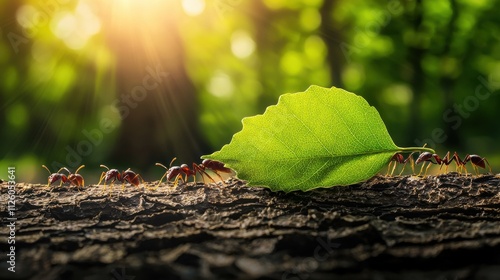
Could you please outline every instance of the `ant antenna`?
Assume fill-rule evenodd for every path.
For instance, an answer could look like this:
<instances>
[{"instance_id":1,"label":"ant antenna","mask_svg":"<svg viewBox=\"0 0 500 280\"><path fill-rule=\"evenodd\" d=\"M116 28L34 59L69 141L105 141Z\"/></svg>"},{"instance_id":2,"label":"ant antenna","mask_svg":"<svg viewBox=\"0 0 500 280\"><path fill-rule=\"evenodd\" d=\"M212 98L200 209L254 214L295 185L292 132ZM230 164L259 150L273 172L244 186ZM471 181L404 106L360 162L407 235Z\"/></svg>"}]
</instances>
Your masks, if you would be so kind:
<instances>
[{"instance_id":1,"label":"ant antenna","mask_svg":"<svg viewBox=\"0 0 500 280\"><path fill-rule=\"evenodd\" d=\"M85 165L81 165L75 172L75 174L78 173L78 172L80 169L85 167ZM109 168L108 167L108 169L109 169Z\"/></svg>"},{"instance_id":2,"label":"ant antenna","mask_svg":"<svg viewBox=\"0 0 500 280\"><path fill-rule=\"evenodd\" d=\"M171 161L169 165L169 167L171 167L173 163L176 159L176 157L174 157Z\"/></svg>"},{"instance_id":3,"label":"ant antenna","mask_svg":"<svg viewBox=\"0 0 500 280\"><path fill-rule=\"evenodd\" d=\"M50 174L51 174L50 170L44 165L41 166L46 169L49 173Z\"/></svg>"},{"instance_id":4,"label":"ant antenna","mask_svg":"<svg viewBox=\"0 0 500 280\"><path fill-rule=\"evenodd\" d=\"M102 164L99 166L105 168L108 170L110 169L106 166Z\"/></svg>"},{"instance_id":5,"label":"ant antenna","mask_svg":"<svg viewBox=\"0 0 500 280\"><path fill-rule=\"evenodd\" d=\"M68 174L71 174L71 172L65 167L61 168L57 173L58 173L62 170L66 170L64 171L68 172Z\"/></svg>"},{"instance_id":6,"label":"ant antenna","mask_svg":"<svg viewBox=\"0 0 500 280\"><path fill-rule=\"evenodd\" d=\"M168 168L162 164L160 163L155 163L156 166L160 166L167 170L168 170Z\"/></svg>"}]
</instances>

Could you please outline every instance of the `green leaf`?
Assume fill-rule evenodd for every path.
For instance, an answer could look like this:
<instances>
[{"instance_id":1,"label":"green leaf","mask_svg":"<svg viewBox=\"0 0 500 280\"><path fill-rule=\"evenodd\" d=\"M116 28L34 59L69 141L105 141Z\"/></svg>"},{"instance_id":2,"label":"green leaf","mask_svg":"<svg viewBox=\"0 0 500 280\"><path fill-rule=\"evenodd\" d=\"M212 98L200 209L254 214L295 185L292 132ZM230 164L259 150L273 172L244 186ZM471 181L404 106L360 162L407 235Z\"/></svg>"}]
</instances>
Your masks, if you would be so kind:
<instances>
[{"instance_id":1,"label":"green leaf","mask_svg":"<svg viewBox=\"0 0 500 280\"><path fill-rule=\"evenodd\" d=\"M395 153L417 151L433 151L432 149L420 147L408 148L400 148L394 144L377 110L369 105L362 97L338 88L325 88L317 86L311 86L304 92L281 95L277 105L269 106L264 114L242 119L243 129L234 135L230 144L224 145L220 151L201 157L223 162L236 171L239 178L247 181L249 185L266 186L273 190L291 191L298 190L305 191L320 187L328 187L340 185L348 185L369 179L386 166Z\"/></svg>"}]
</instances>

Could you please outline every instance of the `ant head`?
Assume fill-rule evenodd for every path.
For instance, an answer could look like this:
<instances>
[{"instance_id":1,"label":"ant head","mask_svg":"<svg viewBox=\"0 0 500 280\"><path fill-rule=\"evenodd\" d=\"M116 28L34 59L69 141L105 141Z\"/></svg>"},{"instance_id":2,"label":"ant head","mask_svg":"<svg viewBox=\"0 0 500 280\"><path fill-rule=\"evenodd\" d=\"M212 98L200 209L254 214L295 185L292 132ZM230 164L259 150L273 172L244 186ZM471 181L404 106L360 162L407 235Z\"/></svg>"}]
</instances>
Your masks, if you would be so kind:
<instances>
[{"instance_id":1,"label":"ant head","mask_svg":"<svg viewBox=\"0 0 500 280\"><path fill-rule=\"evenodd\" d=\"M51 184L61 179L64 183L68 181L68 177L67 179L66 175L58 173L52 173L48 178L48 179L50 183Z\"/></svg>"},{"instance_id":2,"label":"ant head","mask_svg":"<svg viewBox=\"0 0 500 280\"><path fill-rule=\"evenodd\" d=\"M178 175L181 174L182 170L182 168L178 166L174 166L174 167L169 168L167 172L167 180L171 180L172 179Z\"/></svg>"},{"instance_id":3,"label":"ant head","mask_svg":"<svg viewBox=\"0 0 500 280\"><path fill-rule=\"evenodd\" d=\"M420 164L418 163L428 160L432 158L433 154L429 152L425 152L421 153L415 162L416 164Z\"/></svg>"},{"instance_id":4,"label":"ant head","mask_svg":"<svg viewBox=\"0 0 500 280\"><path fill-rule=\"evenodd\" d=\"M394 160L398 162L404 161L404 158L402 154L401 153L397 153L395 154L394 154L391 160Z\"/></svg>"}]
</instances>

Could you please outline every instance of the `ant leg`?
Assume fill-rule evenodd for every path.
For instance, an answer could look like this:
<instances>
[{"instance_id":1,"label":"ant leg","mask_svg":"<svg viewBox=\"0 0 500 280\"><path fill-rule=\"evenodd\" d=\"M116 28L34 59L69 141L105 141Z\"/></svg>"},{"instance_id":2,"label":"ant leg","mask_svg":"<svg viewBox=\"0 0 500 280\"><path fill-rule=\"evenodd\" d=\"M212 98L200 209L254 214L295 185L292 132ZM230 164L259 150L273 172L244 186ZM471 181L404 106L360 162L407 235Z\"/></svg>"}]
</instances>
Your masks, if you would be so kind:
<instances>
[{"instance_id":1,"label":"ant leg","mask_svg":"<svg viewBox=\"0 0 500 280\"><path fill-rule=\"evenodd\" d=\"M102 172L100 178L99 183L98 181L97 186L99 186L104 178L106 173L104 172ZM103 192L105 192L107 188L106 183L105 181L104 184L104 188Z\"/></svg>"},{"instance_id":2,"label":"ant leg","mask_svg":"<svg viewBox=\"0 0 500 280\"><path fill-rule=\"evenodd\" d=\"M196 173L199 173L202 179L204 185L206 184L205 179L202 172L205 172L204 169L197 164L195 163L192 164L192 169L194 172L193 176L195 179L195 185L196 183ZM212 180L213 182L213 179Z\"/></svg>"},{"instance_id":3,"label":"ant leg","mask_svg":"<svg viewBox=\"0 0 500 280\"><path fill-rule=\"evenodd\" d=\"M100 179L97 185L101 185L100 184L103 179L105 175L105 172L102 172L100 178Z\"/></svg>"},{"instance_id":4,"label":"ant leg","mask_svg":"<svg viewBox=\"0 0 500 280\"><path fill-rule=\"evenodd\" d=\"M429 168L430 168L431 164L431 161L427 166L424 176L426 176Z\"/></svg>"},{"instance_id":5,"label":"ant leg","mask_svg":"<svg viewBox=\"0 0 500 280\"><path fill-rule=\"evenodd\" d=\"M397 162L394 162L392 169L390 173L390 176L393 176L395 169L397 165Z\"/></svg>"},{"instance_id":6,"label":"ant leg","mask_svg":"<svg viewBox=\"0 0 500 280\"><path fill-rule=\"evenodd\" d=\"M105 193L107 191L107 187L106 182L104 184L104 188L103 188L101 193Z\"/></svg>"},{"instance_id":7,"label":"ant leg","mask_svg":"<svg viewBox=\"0 0 500 280\"><path fill-rule=\"evenodd\" d=\"M449 164L446 164L443 160L440 165L439 171L440 170L441 170L444 164L446 167L445 168L445 172L443 173L448 173Z\"/></svg>"},{"instance_id":8,"label":"ant leg","mask_svg":"<svg viewBox=\"0 0 500 280\"><path fill-rule=\"evenodd\" d=\"M217 171L213 170L214 173L220 178L220 182L225 186L226 185L223 178L222 177ZM395 164L393 170L396 166L396 164Z\"/></svg>"},{"instance_id":9,"label":"ant leg","mask_svg":"<svg viewBox=\"0 0 500 280\"><path fill-rule=\"evenodd\" d=\"M116 178L114 178L109 186L111 190L112 193L114 187L114 183L116 180Z\"/></svg>"},{"instance_id":10,"label":"ant leg","mask_svg":"<svg viewBox=\"0 0 500 280\"><path fill-rule=\"evenodd\" d=\"M405 167L407 163L404 163L404 164L401 170L398 175L398 176L402 176L401 175L404 171ZM391 175L391 177L395 169L396 164L394 164L393 170L392 170Z\"/></svg>"},{"instance_id":11,"label":"ant leg","mask_svg":"<svg viewBox=\"0 0 500 280\"><path fill-rule=\"evenodd\" d=\"M153 189L155 189L159 187L164 177L166 176L168 172L168 168L162 164L160 163L158 163L154 164L161 167L163 167L166 171L162 177L160 179L158 183ZM172 162L176 159L174 158L171 162L170 164L172 164ZM168 186L168 181L167 184Z\"/></svg>"},{"instance_id":12,"label":"ant leg","mask_svg":"<svg viewBox=\"0 0 500 280\"><path fill-rule=\"evenodd\" d=\"M472 165L474 170L475 170L476 175L479 175L479 173L477 165L476 165L471 162Z\"/></svg>"},{"instance_id":13,"label":"ant leg","mask_svg":"<svg viewBox=\"0 0 500 280\"><path fill-rule=\"evenodd\" d=\"M106 189L108 189L108 193L110 197L113 190L114 184L114 183L116 180L116 178L113 178L109 184L109 185L106 186L106 182L105 185Z\"/></svg>"},{"instance_id":14,"label":"ant leg","mask_svg":"<svg viewBox=\"0 0 500 280\"><path fill-rule=\"evenodd\" d=\"M204 175L206 175L213 183L217 183L216 182L203 168L196 164L193 164L193 169L199 173L202 177L204 183L205 185Z\"/></svg>"},{"instance_id":15,"label":"ant leg","mask_svg":"<svg viewBox=\"0 0 500 280\"><path fill-rule=\"evenodd\" d=\"M184 179L183 179L181 174L178 174L175 179L174 182L174 187L175 189L178 185L178 181L181 180L184 182L185 182Z\"/></svg>"},{"instance_id":16,"label":"ant leg","mask_svg":"<svg viewBox=\"0 0 500 280\"><path fill-rule=\"evenodd\" d=\"M155 189L159 187L163 179L167 175L168 171L164 173L164 174L160 179L158 183L155 187L152 188ZM168 186L168 182L167 180L167 184Z\"/></svg>"},{"instance_id":17,"label":"ant leg","mask_svg":"<svg viewBox=\"0 0 500 280\"><path fill-rule=\"evenodd\" d=\"M440 170L442 169L443 165L446 165L445 169L445 173L448 173L448 169L449 165L450 164L452 160L449 159L449 156L450 152L448 151L444 157L442 159L440 165Z\"/></svg>"},{"instance_id":18,"label":"ant leg","mask_svg":"<svg viewBox=\"0 0 500 280\"><path fill-rule=\"evenodd\" d=\"M414 163L412 155L415 153L413 151L407 158L404 162L404 164L401 171L400 171L399 175L400 177L402 173L403 173L408 162L409 161L410 161L412 169L413 175L414 173Z\"/></svg>"},{"instance_id":19,"label":"ant leg","mask_svg":"<svg viewBox=\"0 0 500 280\"><path fill-rule=\"evenodd\" d=\"M133 178L136 179L134 178L139 178L142 182L143 185L145 182L141 175L139 174L138 174Z\"/></svg>"},{"instance_id":20,"label":"ant leg","mask_svg":"<svg viewBox=\"0 0 500 280\"><path fill-rule=\"evenodd\" d=\"M489 163L486 158L481 159L487 164L489 168L489 172L492 173L492 169L490 164Z\"/></svg>"},{"instance_id":21,"label":"ant leg","mask_svg":"<svg viewBox=\"0 0 500 280\"><path fill-rule=\"evenodd\" d=\"M410 160L412 170L412 174L415 174L415 163L413 157L411 157Z\"/></svg>"},{"instance_id":22,"label":"ant leg","mask_svg":"<svg viewBox=\"0 0 500 280\"><path fill-rule=\"evenodd\" d=\"M423 169L425 165L426 162L424 161L422 164L422 166L420 170L420 171L417 176L420 176L423 171Z\"/></svg>"},{"instance_id":23,"label":"ant leg","mask_svg":"<svg viewBox=\"0 0 500 280\"><path fill-rule=\"evenodd\" d=\"M390 161L388 165L387 172L386 171L386 176L389 176L389 172L391 168L391 166L393 162L394 161Z\"/></svg>"},{"instance_id":24,"label":"ant leg","mask_svg":"<svg viewBox=\"0 0 500 280\"><path fill-rule=\"evenodd\" d=\"M468 171L464 163L462 166L462 167L465 171L465 176L468 176Z\"/></svg>"},{"instance_id":25,"label":"ant leg","mask_svg":"<svg viewBox=\"0 0 500 280\"><path fill-rule=\"evenodd\" d=\"M136 179L140 179L142 182L139 184L144 184L145 182L141 175L140 174L136 174L132 180L133 181Z\"/></svg>"}]
</instances>

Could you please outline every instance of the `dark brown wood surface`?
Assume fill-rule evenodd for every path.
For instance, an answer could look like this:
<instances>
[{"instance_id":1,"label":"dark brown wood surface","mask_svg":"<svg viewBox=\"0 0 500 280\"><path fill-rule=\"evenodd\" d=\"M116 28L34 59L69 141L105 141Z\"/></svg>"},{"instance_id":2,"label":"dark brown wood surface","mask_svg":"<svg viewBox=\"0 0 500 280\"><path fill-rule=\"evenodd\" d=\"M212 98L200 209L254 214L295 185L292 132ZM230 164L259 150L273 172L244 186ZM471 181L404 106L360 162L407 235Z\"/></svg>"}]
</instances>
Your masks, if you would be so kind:
<instances>
[{"instance_id":1,"label":"dark brown wood surface","mask_svg":"<svg viewBox=\"0 0 500 280\"><path fill-rule=\"evenodd\" d=\"M364 183L351 186L292 193L272 192L264 188L247 187L243 182L233 179L223 186L188 183L175 188L163 185L155 191L127 186L124 192L119 185L108 195L101 186L88 186L82 191L63 186L49 189L42 185L18 184L16 201L16 273L7 271L7 257L2 248L0 279L7 279L228 279L500 279L500 178L490 175L475 177L451 173L437 176L375 177ZM5 184L2 188L2 219L7 217ZM7 226L1 226L2 247L6 248Z\"/></svg>"}]
</instances>

